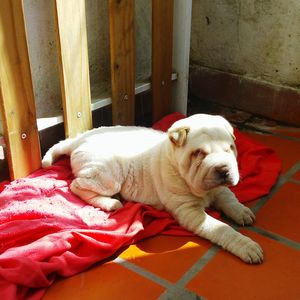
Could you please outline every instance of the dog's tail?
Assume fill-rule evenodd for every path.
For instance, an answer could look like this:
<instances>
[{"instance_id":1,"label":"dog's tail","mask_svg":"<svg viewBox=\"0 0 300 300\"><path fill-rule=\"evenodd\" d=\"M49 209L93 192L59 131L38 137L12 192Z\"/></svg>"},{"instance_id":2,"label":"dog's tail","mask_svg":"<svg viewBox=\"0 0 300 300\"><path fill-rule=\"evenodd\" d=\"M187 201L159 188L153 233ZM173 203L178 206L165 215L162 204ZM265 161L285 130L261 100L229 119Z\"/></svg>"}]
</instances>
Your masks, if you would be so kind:
<instances>
[{"instance_id":1,"label":"dog's tail","mask_svg":"<svg viewBox=\"0 0 300 300\"><path fill-rule=\"evenodd\" d=\"M68 138L68 139L61 141L50 148L46 153L42 160L42 167L45 168L52 165L60 156L65 155L70 155L70 154L72 151L72 146L75 139L73 138Z\"/></svg>"}]
</instances>

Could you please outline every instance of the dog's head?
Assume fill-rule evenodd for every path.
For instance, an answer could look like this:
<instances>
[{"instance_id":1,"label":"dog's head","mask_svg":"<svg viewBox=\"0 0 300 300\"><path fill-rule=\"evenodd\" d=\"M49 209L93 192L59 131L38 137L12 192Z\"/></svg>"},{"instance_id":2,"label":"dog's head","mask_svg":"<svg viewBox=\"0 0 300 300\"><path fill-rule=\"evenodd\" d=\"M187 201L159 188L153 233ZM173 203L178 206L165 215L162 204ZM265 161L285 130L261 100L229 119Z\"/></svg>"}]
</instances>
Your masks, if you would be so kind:
<instances>
[{"instance_id":1,"label":"dog's head","mask_svg":"<svg viewBox=\"0 0 300 300\"><path fill-rule=\"evenodd\" d=\"M237 153L234 141L235 139L232 126L222 117L203 114L197 114L190 117L175 122L168 131L168 135L172 145L173 156L179 172L186 182L192 192L196 195L201 195L205 192L211 189L222 185L231 186L236 185L239 180L239 173L236 159Z\"/></svg>"}]
</instances>

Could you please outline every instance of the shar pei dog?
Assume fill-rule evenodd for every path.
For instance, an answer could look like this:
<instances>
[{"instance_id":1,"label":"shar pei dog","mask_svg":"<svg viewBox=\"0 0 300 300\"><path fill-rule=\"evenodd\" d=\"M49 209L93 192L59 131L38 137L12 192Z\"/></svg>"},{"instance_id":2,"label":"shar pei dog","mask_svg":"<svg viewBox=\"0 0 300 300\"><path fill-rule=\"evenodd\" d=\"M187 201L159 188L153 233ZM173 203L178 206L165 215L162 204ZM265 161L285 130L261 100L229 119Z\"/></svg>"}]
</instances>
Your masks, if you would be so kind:
<instances>
[{"instance_id":1,"label":"shar pei dog","mask_svg":"<svg viewBox=\"0 0 300 300\"><path fill-rule=\"evenodd\" d=\"M159 209L167 210L177 221L184 228L222 247L248 263L261 263L263 259L263 253L261 247L254 241L238 232L226 224L212 217L205 212L205 207L212 206L221 211L239 225L248 225L254 223L255 217L251 210L240 203L228 187L236 185L239 180L238 166L236 158L237 154L232 127L223 117L203 114L197 114L175 122L166 133L143 127L125 126L100 127L60 142L48 150L42 161L43 167L49 166L60 156L65 154L70 156L72 170L75 177L71 184L71 191L89 204L107 211L113 211L123 206L116 195L120 195L123 199L147 204Z\"/></svg>"}]
</instances>

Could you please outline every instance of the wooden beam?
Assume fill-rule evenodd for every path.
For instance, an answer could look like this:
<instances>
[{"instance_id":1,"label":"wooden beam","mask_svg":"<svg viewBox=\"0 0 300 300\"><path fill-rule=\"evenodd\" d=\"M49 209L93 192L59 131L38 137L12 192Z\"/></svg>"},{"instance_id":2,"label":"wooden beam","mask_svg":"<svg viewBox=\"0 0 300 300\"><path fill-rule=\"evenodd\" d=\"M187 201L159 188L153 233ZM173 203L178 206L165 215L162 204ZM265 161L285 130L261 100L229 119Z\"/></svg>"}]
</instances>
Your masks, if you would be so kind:
<instances>
[{"instance_id":1,"label":"wooden beam","mask_svg":"<svg viewBox=\"0 0 300 300\"><path fill-rule=\"evenodd\" d=\"M57 40L59 61L60 77L64 115L65 132L67 137L74 136L81 132L88 130L92 127L91 100L90 89L88 52L85 7L85 0L55 0L55 8Z\"/></svg>"},{"instance_id":2,"label":"wooden beam","mask_svg":"<svg viewBox=\"0 0 300 300\"><path fill-rule=\"evenodd\" d=\"M134 112L135 104L135 39L134 16L134 0L109 0L109 13L110 35L111 74L112 96L113 124L130 125L134 124L135 110Z\"/></svg>"},{"instance_id":3,"label":"wooden beam","mask_svg":"<svg viewBox=\"0 0 300 300\"><path fill-rule=\"evenodd\" d=\"M152 0L152 99L153 121L154 122L158 120L165 115L171 112L172 93L171 88L172 64L172 46L173 24L173 0Z\"/></svg>"},{"instance_id":4,"label":"wooden beam","mask_svg":"<svg viewBox=\"0 0 300 300\"><path fill-rule=\"evenodd\" d=\"M0 0L0 102L5 139L8 151L8 161L11 179L19 178L27 175L40 167L40 150L39 137L36 122L36 115L33 88L31 74L28 51L24 18L23 0Z\"/></svg>"}]
</instances>

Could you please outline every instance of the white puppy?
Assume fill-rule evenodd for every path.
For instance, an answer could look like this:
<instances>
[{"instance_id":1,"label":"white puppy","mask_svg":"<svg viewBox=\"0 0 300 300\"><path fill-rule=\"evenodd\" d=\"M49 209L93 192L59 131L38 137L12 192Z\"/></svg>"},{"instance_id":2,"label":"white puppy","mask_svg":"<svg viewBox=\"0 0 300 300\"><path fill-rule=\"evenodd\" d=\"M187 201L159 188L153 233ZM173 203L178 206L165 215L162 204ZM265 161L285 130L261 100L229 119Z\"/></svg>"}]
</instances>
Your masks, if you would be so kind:
<instances>
[{"instance_id":1,"label":"white puppy","mask_svg":"<svg viewBox=\"0 0 300 300\"><path fill-rule=\"evenodd\" d=\"M198 114L178 121L165 133L148 128L119 126L111 127L102 127L88 131L74 138L69 138L55 145L48 151L43 159L43 167L49 166L61 155L65 154L70 155L72 170L76 178L72 181L71 188L72 192L91 205L110 211L118 209L123 205L113 196L120 193L124 199L144 203L159 209L164 209L170 212L183 227L221 246L248 263L260 263L263 259L263 253L261 247L249 238L236 231L231 227L205 213L205 208L211 205L220 210L240 225L252 224L255 218L251 210L241 204L227 186L236 185L239 180L239 175L232 126L222 117L202 114Z\"/></svg>"}]
</instances>

